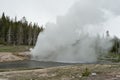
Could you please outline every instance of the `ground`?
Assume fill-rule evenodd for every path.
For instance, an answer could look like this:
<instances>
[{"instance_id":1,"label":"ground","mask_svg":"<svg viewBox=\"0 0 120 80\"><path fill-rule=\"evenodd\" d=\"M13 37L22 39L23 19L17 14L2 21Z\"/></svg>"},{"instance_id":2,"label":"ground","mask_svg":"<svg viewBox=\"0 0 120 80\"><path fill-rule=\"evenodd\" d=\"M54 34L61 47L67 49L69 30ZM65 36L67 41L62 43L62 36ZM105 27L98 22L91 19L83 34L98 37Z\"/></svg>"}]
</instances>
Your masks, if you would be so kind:
<instances>
[{"instance_id":1,"label":"ground","mask_svg":"<svg viewBox=\"0 0 120 80\"><path fill-rule=\"evenodd\" d=\"M4 62L15 61L22 60L29 59L30 56L29 52L19 52L15 53L9 52L0 52L0 62Z\"/></svg>"},{"instance_id":2,"label":"ground","mask_svg":"<svg viewBox=\"0 0 120 80\"><path fill-rule=\"evenodd\" d=\"M51 67L53 68L40 69L28 70L14 71L0 72L0 76L1 80L120 80L120 64L81 64L81 65L66 66L56 67ZM89 73L88 75L84 75L82 74L86 74ZM88 71L85 70L87 69Z\"/></svg>"},{"instance_id":3,"label":"ground","mask_svg":"<svg viewBox=\"0 0 120 80\"><path fill-rule=\"evenodd\" d=\"M41 69L32 69L27 70L29 69L24 70L22 69L18 70L20 69L10 70L12 69L6 70L0 70L0 80L120 80L120 64L118 63L108 63L110 64L106 63L108 64L82 64L65 66L53 67ZM11 46L13 47L7 46L0 46L0 62L13 61L28 59L30 58L30 54L28 50L28 47L24 46L16 46L18 47Z\"/></svg>"},{"instance_id":4,"label":"ground","mask_svg":"<svg viewBox=\"0 0 120 80\"><path fill-rule=\"evenodd\" d=\"M23 45L17 46L13 46L7 45L9 46L1 45L0 46L0 62L13 61L23 60L28 59L30 58L30 54L29 49L33 46L27 46Z\"/></svg>"}]
</instances>

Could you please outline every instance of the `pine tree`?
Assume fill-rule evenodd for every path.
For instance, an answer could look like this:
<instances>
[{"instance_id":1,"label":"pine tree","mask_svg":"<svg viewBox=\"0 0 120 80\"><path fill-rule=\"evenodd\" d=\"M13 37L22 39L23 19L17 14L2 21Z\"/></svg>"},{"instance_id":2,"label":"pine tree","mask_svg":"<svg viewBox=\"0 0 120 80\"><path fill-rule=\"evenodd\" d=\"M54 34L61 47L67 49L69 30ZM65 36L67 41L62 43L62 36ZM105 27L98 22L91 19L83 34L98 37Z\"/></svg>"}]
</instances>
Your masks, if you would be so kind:
<instances>
[{"instance_id":1,"label":"pine tree","mask_svg":"<svg viewBox=\"0 0 120 80\"><path fill-rule=\"evenodd\" d=\"M2 42L2 44L17 45L35 45L35 42L36 44L38 34L43 31L43 28L39 27L38 24L33 23L35 24L33 26L32 23L28 23L28 20L27 22L26 17L24 17L19 21L17 21L17 17L16 16L14 20L11 20L7 15L6 17L4 13L3 13L0 19L0 45Z\"/></svg>"}]
</instances>

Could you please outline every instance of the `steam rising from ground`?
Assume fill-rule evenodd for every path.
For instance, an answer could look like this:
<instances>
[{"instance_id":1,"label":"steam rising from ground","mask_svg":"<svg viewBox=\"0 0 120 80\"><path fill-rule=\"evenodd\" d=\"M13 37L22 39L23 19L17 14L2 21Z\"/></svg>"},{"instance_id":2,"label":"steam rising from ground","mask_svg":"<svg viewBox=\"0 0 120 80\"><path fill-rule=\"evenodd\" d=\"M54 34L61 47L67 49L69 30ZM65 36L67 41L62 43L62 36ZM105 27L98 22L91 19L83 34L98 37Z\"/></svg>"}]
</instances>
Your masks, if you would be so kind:
<instances>
[{"instance_id":1,"label":"steam rising from ground","mask_svg":"<svg viewBox=\"0 0 120 80\"><path fill-rule=\"evenodd\" d=\"M112 45L108 37L105 37L101 36L104 31L104 25L112 16L120 14L119 4L117 3L120 3L120 0L80 0L74 4L69 10L67 14L63 16L58 16L56 22L57 23L50 23L46 24L46 28L44 32L39 34L38 40L35 47L34 48L31 52L33 56L32 60L33 59L43 61L48 61L67 62L77 62L81 63L92 62L96 62L99 55L107 53L107 52L110 48Z\"/></svg>"}]
</instances>

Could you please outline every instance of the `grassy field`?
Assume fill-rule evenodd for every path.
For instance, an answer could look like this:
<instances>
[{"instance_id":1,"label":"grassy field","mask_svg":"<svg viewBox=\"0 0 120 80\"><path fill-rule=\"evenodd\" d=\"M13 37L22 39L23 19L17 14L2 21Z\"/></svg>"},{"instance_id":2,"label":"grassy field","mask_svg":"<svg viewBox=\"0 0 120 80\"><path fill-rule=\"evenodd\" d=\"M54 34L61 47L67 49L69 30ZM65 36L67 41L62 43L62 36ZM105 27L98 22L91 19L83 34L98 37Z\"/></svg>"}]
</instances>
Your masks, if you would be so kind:
<instances>
[{"instance_id":1,"label":"grassy field","mask_svg":"<svg viewBox=\"0 0 120 80\"><path fill-rule=\"evenodd\" d=\"M19 52L30 51L28 50L34 46L27 46L23 45L17 46L8 46L0 45L0 52Z\"/></svg>"}]
</instances>

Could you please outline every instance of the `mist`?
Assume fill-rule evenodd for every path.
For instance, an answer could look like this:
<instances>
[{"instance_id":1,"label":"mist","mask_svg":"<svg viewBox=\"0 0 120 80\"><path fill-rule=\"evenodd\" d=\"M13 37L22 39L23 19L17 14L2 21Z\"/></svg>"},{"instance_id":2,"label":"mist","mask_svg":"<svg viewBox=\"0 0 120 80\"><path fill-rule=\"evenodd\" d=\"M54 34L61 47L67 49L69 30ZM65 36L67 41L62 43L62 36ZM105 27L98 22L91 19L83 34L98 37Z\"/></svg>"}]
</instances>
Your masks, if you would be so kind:
<instances>
[{"instance_id":1,"label":"mist","mask_svg":"<svg viewBox=\"0 0 120 80\"><path fill-rule=\"evenodd\" d=\"M39 34L37 42L35 46L31 51L32 57L33 60L46 61L64 62L77 63L89 63L96 62L99 55L104 55L108 52L112 45L112 44L110 41L110 37L107 37L105 31L106 23L113 18L119 16L120 14L120 8L119 10L120 4L119 6L120 2L119 0L95 0L78 0L78 1L74 3L65 15L60 15L56 17L56 23L50 23L48 22L44 31L43 32Z\"/></svg>"}]
</instances>

